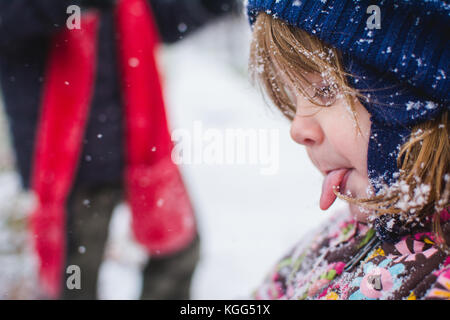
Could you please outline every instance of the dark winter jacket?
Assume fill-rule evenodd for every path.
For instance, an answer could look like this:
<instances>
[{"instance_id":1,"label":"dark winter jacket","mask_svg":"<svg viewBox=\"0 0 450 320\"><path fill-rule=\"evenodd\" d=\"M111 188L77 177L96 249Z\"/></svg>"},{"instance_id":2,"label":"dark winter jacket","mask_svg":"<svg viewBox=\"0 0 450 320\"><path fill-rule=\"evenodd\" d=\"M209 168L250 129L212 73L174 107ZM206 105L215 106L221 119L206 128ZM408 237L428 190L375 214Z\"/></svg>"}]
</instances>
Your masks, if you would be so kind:
<instances>
[{"instance_id":1,"label":"dark winter jacket","mask_svg":"<svg viewBox=\"0 0 450 320\"><path fill-rule=\"evenodd\" d=\"M343 300L406 299L410 300L421 299L450 299L450 257L436 243L436 239L431 230L431 221L416 229L394 244L379 241L374 232L367 224L356 222L349 212L339 212L324 226L304 239L273 268L263 285L253 294L258 299L314 299ZM441 213L442 228L448 244L450 233L450 213L444 209Z\"/></svg>"},{"instance_id":2,"label":"dark winter jacket","mask_svg":"<svg viewBox=\"0 0 450 320\"><path fill-rule=\"evenodd\" d=\"M24 187L29 188L36 129L38 121L45 67L50 39L60 28L64 26L69 15L66 12L68 5L80 5L82 9L93 7L101 11L101 19L98 39L97 68L95 86L76 183L78 185L93 186L105 184L120 184L122 180L122 172L124 163L123 146L121 101L117 63L113 13L114 0L13 0L0 2L0 78L2 93L11 131L16 157L17 168L20 173ZM162 41L168 43L176 41L213 19L231 10L235 0L149 0Z\"/></svg>"}]
</instances>

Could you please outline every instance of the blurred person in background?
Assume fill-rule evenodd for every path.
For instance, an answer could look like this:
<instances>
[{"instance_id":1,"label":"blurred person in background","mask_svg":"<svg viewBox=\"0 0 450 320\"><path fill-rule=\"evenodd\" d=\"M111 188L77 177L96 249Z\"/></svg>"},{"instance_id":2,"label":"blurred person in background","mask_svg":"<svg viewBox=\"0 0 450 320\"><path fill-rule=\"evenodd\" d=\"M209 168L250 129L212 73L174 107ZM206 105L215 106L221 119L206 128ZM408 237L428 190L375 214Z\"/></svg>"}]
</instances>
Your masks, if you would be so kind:
<instances>
[{"instance_id":1,"label":"blurred person in background","mask_svg":"<svg viewBox=\"0 0 450 320\"><path fill-rule=\"evenodd\" d=\"M13 142L17 167L24 188L32 190L37 198L36 208L31 214L29 224L39 263L39 273L43 297L70 299L96 299L99 268L103 258L109 223L114 207L123 200L128 202L132 215L132 226L136 240L146 248L152 258L143 271L142 299L188 299L192 275L199 258L199 241L193 208L178 168L171 160L172 143L167 123L162 91L154 52L160 42L172 43L217 17L237 9L236 0L14 0L0 2L0 81ZM65 271L72 264L81 269L80 288L68 289ZM73 4L82 9L79 27L69 28L69 9Z\"/></svg>"}]
</instances>

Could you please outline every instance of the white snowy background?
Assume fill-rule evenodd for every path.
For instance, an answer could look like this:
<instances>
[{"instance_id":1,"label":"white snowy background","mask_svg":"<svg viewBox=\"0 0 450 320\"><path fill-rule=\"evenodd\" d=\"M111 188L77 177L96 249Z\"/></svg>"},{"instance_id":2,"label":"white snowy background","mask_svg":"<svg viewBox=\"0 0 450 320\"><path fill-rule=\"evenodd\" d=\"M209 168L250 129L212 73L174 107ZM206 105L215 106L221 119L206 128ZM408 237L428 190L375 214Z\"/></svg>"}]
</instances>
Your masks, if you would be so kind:
<instances>
[{"instance_id":1,"label":"white snowy background","mask_svg":"<svg viewBox=\"0 0 450 320\"><path fill-rule=\"evenodd\" d=\"M331 212L322 212L318 205L322 180L321 176L308 159L304 148L291 141L289 134L289 125L279 112L265 103L260 94L250 83L247 71L250 32L245 17L227 17L189 36L181 42L162 48L160 56L161 70L171 128L192 131L194 123L201 123L204 130L211 128L223 132L227 129L279 129L279 167L277 173L272 175L261 175L262 164L230 165L187 164L180 166L196 210L201 240L201 258L193 279L192 299L234 299L247 298L277 260L311 229L329 216ZM30 197L20 190L17 176L14 169L5 119L3 113L0 118L0 298L7 299L25 298L32 299L36 293L35 259L26 244L25 222L27 209L30 205ZM139 247L133 242L129 228L129 213L124 203L116 208L110 230L110 240L101 271L99 296L103 299L135 299L139 297L140 283L140 268L147 259Z\"/></svg>"}]
</instances>

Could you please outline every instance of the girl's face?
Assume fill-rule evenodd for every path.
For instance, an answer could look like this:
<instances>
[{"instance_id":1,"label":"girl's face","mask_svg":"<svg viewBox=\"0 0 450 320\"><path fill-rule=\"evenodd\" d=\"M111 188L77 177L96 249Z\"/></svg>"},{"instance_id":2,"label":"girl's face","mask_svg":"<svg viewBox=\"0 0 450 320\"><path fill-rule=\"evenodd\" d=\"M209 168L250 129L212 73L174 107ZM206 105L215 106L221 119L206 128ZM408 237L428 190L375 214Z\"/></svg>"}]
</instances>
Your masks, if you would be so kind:
<instances>
[{"instance_id":1,"label":"girl's face","mask_svg":"<svg viewBox=\"0 0 450 320\"><path fill-rule=\"evenodd\" d=\"M294 98L296 105L296 113L291 125L290 134L294 141L305 146L309 157L313 163L324 176L320 205L322 210L327 210L332 204L336 198L333 192L333 188L337 188L342 194L358 198L367 198L370 185L367 172L367 156L371 122L370 115L359 101L355 101L355 109L357 124L345 97L339 94L333 99L328 95L321 97L323 103L331 103L326 107L316 106L301 94L296 94ZM350 209L353 215L360 221L367 221L366 215L355 205L350 203ZM314 91L319 95L324 92L329 92L325 84L315 78L319 91Z\"/></svg>"}]
</instances>

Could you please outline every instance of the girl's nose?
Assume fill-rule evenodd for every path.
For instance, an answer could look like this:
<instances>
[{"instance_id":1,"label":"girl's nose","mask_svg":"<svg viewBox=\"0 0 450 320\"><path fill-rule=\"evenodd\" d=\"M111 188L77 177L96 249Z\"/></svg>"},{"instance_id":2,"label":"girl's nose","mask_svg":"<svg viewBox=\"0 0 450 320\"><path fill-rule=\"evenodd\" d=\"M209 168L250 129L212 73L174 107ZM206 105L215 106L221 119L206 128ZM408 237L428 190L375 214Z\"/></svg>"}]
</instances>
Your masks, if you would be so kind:
<instances>
[{"instance_id":1,"label":"girl's nose","mask_svg":"<svg viewBox=\"0 0 450 320\"><path fill-rule=\"evenodd\" d=\"M324 134L320 125L317 119L313 116L305 116L296 114L292 121L290 131L291 138L296 142L305 146L310 147L322 143L324 138Z\"/></svg>"}]
</instances>

